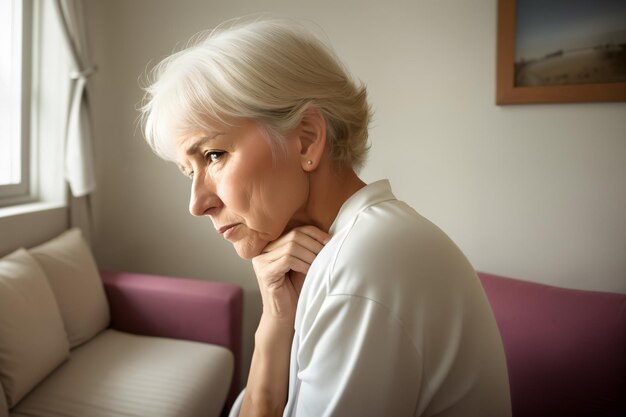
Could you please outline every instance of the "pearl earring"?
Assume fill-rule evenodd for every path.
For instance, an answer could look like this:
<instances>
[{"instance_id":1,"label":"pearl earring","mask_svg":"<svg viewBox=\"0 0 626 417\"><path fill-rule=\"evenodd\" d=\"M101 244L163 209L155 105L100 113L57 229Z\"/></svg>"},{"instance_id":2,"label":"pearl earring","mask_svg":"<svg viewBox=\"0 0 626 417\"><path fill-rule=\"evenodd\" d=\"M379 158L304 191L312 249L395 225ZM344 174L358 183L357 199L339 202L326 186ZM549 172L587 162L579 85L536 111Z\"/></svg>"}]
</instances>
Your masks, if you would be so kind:
<instances>
[{"instance_id":1,"label":"pearl earring","mask_svg":"<svg viewBox=\"0 0 626 417\"><path fill-rule=\"evenodd\" d=\"M312 163L312 160L307 160L307 164L310 165L312 165L313 161Z\"/></svg>"}]
</instances>

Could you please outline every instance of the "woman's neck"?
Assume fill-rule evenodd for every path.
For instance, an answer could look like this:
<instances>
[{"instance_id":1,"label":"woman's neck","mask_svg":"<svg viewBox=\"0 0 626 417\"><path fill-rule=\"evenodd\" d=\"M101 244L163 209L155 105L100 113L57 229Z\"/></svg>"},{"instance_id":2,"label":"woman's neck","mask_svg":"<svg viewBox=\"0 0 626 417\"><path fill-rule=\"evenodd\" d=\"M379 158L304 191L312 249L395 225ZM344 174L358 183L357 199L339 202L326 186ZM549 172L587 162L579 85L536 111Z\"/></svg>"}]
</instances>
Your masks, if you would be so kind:
<instances>
[{"instance_id":1,"label":"woman's neck","mask_svg":"<svg viewBox=\"0 0 626 417\"><path fill-rule=\"evenodd\" d=\"M336 168L327 163L321 162L317 169L309 174L309 193L308 198L303 207L292 219L286 229L291 229L298 226L308 224L313 225L327 232L330 228L343 204L355 193L366 185L358 176L352 168Z\"/></svg>"}]
</instances>

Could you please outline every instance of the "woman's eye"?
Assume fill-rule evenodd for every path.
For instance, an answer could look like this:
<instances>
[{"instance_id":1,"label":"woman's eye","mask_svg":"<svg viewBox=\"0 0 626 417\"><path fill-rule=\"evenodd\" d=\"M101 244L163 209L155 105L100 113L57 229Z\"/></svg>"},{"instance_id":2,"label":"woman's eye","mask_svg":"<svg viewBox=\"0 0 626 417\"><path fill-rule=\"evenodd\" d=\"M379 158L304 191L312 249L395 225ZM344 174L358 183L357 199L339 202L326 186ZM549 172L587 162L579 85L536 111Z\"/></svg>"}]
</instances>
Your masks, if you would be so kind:
<instances>
[{"instance_id":1,"label":"woman's eye","mask_svg":"<svg viewBox=\"0 0 626 417\"><path fill-rule=\"evenodd\" d=\"M217 151L206 151L204 155L206 160L212 162L217 162L224 153L225 152Z\"/></svg>"}]
</instances>

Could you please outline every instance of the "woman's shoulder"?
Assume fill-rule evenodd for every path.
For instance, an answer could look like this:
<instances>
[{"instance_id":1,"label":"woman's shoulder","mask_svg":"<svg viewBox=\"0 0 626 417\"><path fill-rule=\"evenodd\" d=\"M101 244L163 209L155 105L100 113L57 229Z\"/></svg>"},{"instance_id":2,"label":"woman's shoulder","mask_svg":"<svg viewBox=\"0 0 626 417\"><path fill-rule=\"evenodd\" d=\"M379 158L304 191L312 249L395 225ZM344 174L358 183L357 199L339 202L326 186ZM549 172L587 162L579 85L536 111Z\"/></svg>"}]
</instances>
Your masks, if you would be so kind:
<instances>
[{"instance_id":1,"label":"woman's shoulder","mask_svg":"<svg viewBox=\"0 0 626 417\"><path fill-rule=\"evenodd\" d=\"M421 256L429 256L433 251L440 254L457 255L458 249L446 233L428 219L421 215L406 203L399 200L389 200L367 207L356 215L350 227L345 230L338 258L351 262L366 261L381 263L388 263L392 260L398 260L405 255L409 255L404 261L410 263L421 261ZM369 256L363 258L364 253Z\"/></svg>"},{"instance_id":2,"label":"woman's shoulder","mask_svg":"<svg viewBox=\"0 0 626 417\"><path fill-rule=\"evenodd\" d=\"M368 297L381 293L391 293L389 297L395 297L402 292L429 291L435 286L457 285L457 281L462 281L474 275L474 270L458 247L443 231L404 202L397 200L390 200L371 206L359 212L350 227L343 231L343 236L330 271L330 292L347 293Z\"/></svg>"}]
</instances>

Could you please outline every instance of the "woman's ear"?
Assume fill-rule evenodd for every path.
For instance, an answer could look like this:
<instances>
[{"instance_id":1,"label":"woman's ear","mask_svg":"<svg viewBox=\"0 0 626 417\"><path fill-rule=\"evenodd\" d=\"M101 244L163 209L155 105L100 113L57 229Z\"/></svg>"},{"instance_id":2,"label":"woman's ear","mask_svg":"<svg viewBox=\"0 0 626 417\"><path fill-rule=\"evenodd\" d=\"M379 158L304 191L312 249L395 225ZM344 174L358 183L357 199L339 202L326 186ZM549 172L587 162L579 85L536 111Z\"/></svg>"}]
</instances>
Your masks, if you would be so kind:
<instances>
[{"instance_id":1,"label":"woman's ear","mask_svg":"<svg viewBox=\"0 0 626 417\"><path fill-rule=\"evenodd\" d=\"M310 107L305 111L298 128L298 136L300 157L302 168L306 171L312 171L317 168L324 154L326 146L326 122L322 113L317 107Z\"/></svg>"}]
</instances>

